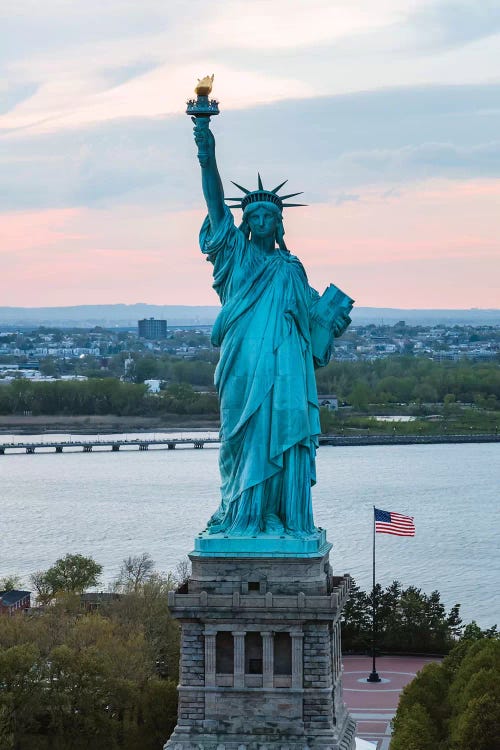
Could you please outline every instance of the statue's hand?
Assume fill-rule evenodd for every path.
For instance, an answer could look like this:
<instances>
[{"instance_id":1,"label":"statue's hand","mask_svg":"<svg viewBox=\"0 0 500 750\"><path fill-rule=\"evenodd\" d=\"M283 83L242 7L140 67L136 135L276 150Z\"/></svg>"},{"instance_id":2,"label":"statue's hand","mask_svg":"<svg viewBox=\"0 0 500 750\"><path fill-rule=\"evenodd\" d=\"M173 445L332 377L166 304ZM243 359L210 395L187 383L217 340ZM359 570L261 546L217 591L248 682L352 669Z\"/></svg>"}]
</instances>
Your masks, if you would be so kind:
<instances>
[{"instance_id":1,"label":"statue's hand","mask_svg":"<svg viewBox=\"0 0 500 750\"><path fill-rule=\"evenodd\" d=\"M193 130L194 134L195 142L198 148L198 158L201 166L204 167L208 166L210 159L215 157L215 140L213 135L209 128L209 122L208 118L197 118L193 117L194 126Z\"/></svg>"}]
</instances>

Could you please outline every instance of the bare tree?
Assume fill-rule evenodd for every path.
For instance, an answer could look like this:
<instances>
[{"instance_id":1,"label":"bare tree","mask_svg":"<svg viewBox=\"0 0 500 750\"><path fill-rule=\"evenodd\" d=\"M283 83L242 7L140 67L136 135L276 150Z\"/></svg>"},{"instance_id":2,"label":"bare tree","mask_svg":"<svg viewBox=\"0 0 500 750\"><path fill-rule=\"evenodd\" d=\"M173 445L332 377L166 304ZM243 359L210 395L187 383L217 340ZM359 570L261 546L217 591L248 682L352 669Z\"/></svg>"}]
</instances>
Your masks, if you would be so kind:
<instances>
[{"instance_id":1,"label":"bare tree","mask_svg":"<svg viewBox=\"0 0 500 750\"><path fill-rule=\"evenodd\" d=\"M36 598L39 604L48 604L53 599L54 595L53 589L51 584L46 577L46 571L39 570L30 575L30 581L36 592Z\"/></svg>"},{"instance_id":2,"label":"bare tree","mask_svg":"<svg viewBox=\"0 0 500 750\"><path fill-rule=\"evenodd\" d=\"M180 560L176 567L174 576L178 586L182 586L188 580L191 573L191 565L190 561L188 557L184 557L184 558Z\"/></svg>"},{"instance_id":3,"label":"bare tree","mask_svg":"<svg viewBox=\"0 0 500 750\"><path fill-rule=\"evenodd\" d=\"M126 593L133 592L137 592L139 588L151 578L154 572L154 568L155 562L148 553L145 552L137 556L130 556L123 560L119 573L114 583L114 590Z\"/></svg>"}]
</instances>

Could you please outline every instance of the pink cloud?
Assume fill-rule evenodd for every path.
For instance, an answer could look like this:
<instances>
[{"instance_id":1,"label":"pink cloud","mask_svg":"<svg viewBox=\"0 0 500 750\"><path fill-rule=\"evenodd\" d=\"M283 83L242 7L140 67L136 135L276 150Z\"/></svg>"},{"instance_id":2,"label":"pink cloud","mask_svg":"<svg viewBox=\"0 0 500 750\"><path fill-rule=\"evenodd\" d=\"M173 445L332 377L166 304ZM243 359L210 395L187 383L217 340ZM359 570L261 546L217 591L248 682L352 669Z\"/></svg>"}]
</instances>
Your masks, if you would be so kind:
<instances>
[{"instance_id":1,"label":"pink cloud","mask_svg":"<svg viewBox=\"0 0 500 750\"><path fill-rule=\"evenodd\" d=\"M69 233L66 228L68 223L80 215L83 210L75 208L55 209L25 212L19 211L6 214L0 214L0 255L33 249L35 250L50 246L60 241L75 239L76 235Z\"/></svg>"},{"instance_id":2,"label":"pink cloud","mask_svg":"<svg viewBox=\"0 0 500 750\"><path fill-rule=\"evenodd\" d=\"M321 204L286 212L286 241L291 251L302 259L312 284L321 290L331 280L353 296L360 305L410 307L499 307L500 251L497 233L500 204L500 180L462 182L434 181L405 189L401 195L389 197L386 190L363 189L357 202ZM204 213L201 199L199 210L172 212L154 207L119 207L103 211L84 208L0 215L0 258L3 266L0 281L0 304L19 306L90 304L143 301L160 304L218 304L217 298L212 288L211 265L205 262L198 248L198 232Z\"/></svg>"}]
</instances>

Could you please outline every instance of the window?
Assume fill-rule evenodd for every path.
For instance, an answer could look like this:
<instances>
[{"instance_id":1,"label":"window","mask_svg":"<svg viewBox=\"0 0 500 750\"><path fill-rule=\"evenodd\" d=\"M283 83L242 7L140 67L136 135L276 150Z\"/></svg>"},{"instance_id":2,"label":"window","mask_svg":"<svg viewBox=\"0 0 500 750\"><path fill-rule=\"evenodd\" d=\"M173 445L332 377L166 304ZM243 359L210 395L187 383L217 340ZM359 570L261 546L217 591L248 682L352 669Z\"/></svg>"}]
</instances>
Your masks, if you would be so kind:
<instances>
[{"instance_id":1,"label":"window","mask_svg":"<svg viewBox=\"0 0 500 750\"><path fill-rule=\"evenodd\" d=\"M250 581L252 582L248 582L248 592L252 591L259 592L260 590L260 582L256 581Z\"/></svg>"},{"instance_id":2,"label":"window","mask_svg":"<svg viewBox=\"0 0 500 750\"><path fill-rule=\"evenodd\" d=\"M232 633L225 631L219 631L216 635L216 673L221 674L233 674L234 668L234 639Z\"/></svg>"},{"instance_id":3,"label":"window","mask_svg":"<svg viewBox=\"0 0 500 750\"><path fill-rule=\"evenodd\" d=\"M256 632L248 632L245 636L245 674L262 674L263 670L263 653L262 636Z\"/></svg>"},{"instance_id":4,"label":"window","mask_svg":"<svg viewBox=\"0 0 500 750\"><path fill-rule=\"evenodd\" d=\"M286 632L275 633L274 638L274 673L277 675L292 675L292 640L290 634Z\"/></svg>"}]
</instances>

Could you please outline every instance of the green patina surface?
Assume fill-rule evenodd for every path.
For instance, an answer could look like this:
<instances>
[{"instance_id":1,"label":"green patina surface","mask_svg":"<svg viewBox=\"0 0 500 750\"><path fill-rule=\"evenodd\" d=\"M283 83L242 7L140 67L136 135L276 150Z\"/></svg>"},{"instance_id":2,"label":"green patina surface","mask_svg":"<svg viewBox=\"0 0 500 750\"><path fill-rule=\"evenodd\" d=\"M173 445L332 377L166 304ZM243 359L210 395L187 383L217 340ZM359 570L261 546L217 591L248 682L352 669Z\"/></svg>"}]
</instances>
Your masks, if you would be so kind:
<instances>
[{"instance_id":1,"label":"green patina surface","mask_svg":"<svg viewBox=\"0 0 500 750\"><path fill-rule=\"evenodd\" d=\"M314 369L329 363L334 338L340 335L350 323L349 313L354 301L331 284L322 296L310 286L302 262L285 246L282 213L286 199L296 195L279 196L282 185L266 191L259 174L257 191L236 186L244 193L237 206L243 209L243 223L237 227L227 206L215 158L215 140L210 130L208 116L196 115L194 131L202 173L202 187L209 211L200 232L200 248L213 267L214 286L223 307L213 328L212 343L220 348L220 359L215 376L221 411L221 446L220 450L221 498L219 507L208 521L207 528L195 541L195 554L214 556L317 556L329 548L325 533L314 526L310 487L316 482L315 457L320 427Z\"/></svg>"}]
</instances>

